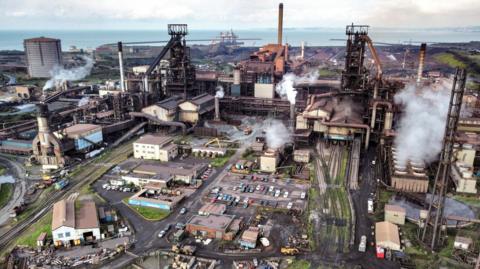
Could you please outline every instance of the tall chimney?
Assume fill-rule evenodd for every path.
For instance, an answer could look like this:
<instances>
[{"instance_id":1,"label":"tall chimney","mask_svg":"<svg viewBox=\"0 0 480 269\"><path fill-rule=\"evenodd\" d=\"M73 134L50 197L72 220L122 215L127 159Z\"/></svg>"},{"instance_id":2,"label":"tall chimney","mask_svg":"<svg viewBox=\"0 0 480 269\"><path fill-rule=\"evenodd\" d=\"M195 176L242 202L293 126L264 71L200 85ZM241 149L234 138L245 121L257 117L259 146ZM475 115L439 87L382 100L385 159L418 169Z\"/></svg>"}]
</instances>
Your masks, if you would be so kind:
<instances>
[{"instance_id":1,"label":"tall chimney","mask_svg":"<svg viewBox=\"0 0 480 269\"><path fill-rule=\"evenodd\" d=\"M422 43L420 48L419 61L417 77L417 83L419 83L420 82L423 75L424 64L425 60L426 50L426 43Z\"/></svg>"},{"instance_id":2,"label":"tall chimney","mask_svg":"<svg viewBox=\"0 0 480 269\"><path fill-rule=\"evenodd\" d=\"M118 42L118 57L119 61L120 77L120 87L122 92L126 91L125 90L124 74L123 65L123 49L122 42Z\"/></svg>"},{"instance_id":3,"label":"tall chimney","mask_svg":"<svg viewBox=\"0 0 480 269\"><path fill-rule=\"evenodd\" d=\"M220 99L219 97L215 97L215 116L214 120L219 121L220 119L219 103L219 99Z\"/></svg>"},{"instance_id":4,"label":"tall chimney","mask_svg":"<svg viewBox=\"0 0 480 269\"><path fill-rule=\"evenodd\" d=\"M283 3L281 3L279 4L278 17L278 45L282 45L283 39L282 37L283 33Z\"/></svg>"}]
</instances>

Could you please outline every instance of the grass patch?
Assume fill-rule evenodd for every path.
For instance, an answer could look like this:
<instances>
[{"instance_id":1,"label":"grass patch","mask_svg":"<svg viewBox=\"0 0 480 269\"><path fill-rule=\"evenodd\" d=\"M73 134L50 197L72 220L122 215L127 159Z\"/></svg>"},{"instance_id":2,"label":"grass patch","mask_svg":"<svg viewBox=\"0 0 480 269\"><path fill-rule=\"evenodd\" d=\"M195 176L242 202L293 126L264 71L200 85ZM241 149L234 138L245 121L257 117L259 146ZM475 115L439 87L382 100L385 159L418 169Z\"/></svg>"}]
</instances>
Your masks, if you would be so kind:
<instances>
[{"instance_id":1,"label":"grass patch","mask_svg":"<svg viewBox=\"0 0 480 269\"><path fill-rule=\"evenodd\" d=\"M327 69L319 69L318 72L319 77L324 77L322 78L329 77L335 77L338 73L335 71Z\"/></svg>"},{"instance_id":2,"label":"grass patch","mask_svg":"<svg viewBox=\"0 0 480 269\"><path fill-rule=\"evenodd\" d=\"M222 167L227 163L230 158L235 152L234 150L227 150L225 156L219 157L214 158L210 163L213 167Z\"/></svg>"},{"instance_id":3,"label":"grass patch","mask_svg":"<svg viewBox=\"0 0 480 269\"><path fill-rule=\"evenodd\" d=\"M4 167L0 167L0 176L5 174L6 170L6 168Z\"/></svg>"},{"instance_id":4,"label":"grass patch","mask_svg":"<svg viewBox=\"0 0 480 269\"><path fill-rule=\"evenodd\" d=\"M478 197L474 196L454 195L453 198L454 199L461 202L473 207L479 207L480 209L480 200Z\"/></svg>"},{"instance_id":5,"label":"grass patch","mask_svg":"<svg viewBox=\"0 0 480 269\"><path fill-rule=\"evenodd\" d=\"M36 244L38 236L43 232L47 232L47 237L51 237L51 232L52 214L50 211L49 213L42 217L41 219L34 223L16 240L15 244L18 245L27 245L31 247L36 247Z\"/></svg>"},{"instance_id":6,"label":"grass patch","mask_svg":"<svg viewBox=\"0 0 480 269\"><path fill-rule=\"evenodd\" d=\"M123 198L123 202L138 214L144 218L151 221L159 221L167 217L170 213L169 211L156 208L140 206L131 205L128 203L129 197Z\"/></svg>"},{"instance_id":7,"label":"grass patch","mask_svg":"<svg viewBox=\"0 0 480 269\"><path fill-rule=\"evenodd\" d=\"M453 68L459 67L462 68L466 68L467 65L463 62L456 58L453 54L448 53L444 52L446 53L442 53L434 55L434 59L438 62L444 64L445 64Z\"/></svg>"},{"instance_id":8,"label":"grass patch","mask_svg":"<svg viewBox=\"0 0 480 269\"><path fill-rule=\"evenodd\" d=\"M0 184L0 208L2 208L7 204L11 197L13 193L13 186L15 186L11 183L2 183L4 184Z\"/></svg>"},{"instance_id":9,"label":"grass patch","mask_svg":"<svg viewBox=\"0 0 480 269\"><path fill-rule=\"evenodd\" d=\"M311 263L305 260L295 260L294 262L290 264L287 268L290 269L307 269L311 268Z\"/></svg>"}]
</instances>

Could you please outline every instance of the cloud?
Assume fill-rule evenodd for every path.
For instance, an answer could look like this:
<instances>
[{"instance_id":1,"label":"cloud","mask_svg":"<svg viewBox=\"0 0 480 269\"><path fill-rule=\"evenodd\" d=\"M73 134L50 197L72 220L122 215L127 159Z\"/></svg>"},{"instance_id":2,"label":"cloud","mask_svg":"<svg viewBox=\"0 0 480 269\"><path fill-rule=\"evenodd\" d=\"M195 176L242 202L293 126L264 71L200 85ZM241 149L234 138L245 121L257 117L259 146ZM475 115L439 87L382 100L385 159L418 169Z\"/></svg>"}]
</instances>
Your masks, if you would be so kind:
<instances>
[{"instance_id":1,"label":"cloud","mask_svg":"<svg viewBox=\"0 0 480 269\"><path fill-rule=\"evenodd\" d=\"M221 29L226 27L245 28L261 28L276 27L278 0L206 0L202 1L192 0L107 0L95 1L73 0L0 0L2 7L0 14L0 26L11 28L13 24L26 28L38 28L63 25L70 27L74 25L78 28L87 25L105 27L112 25L119 27L128 26L133 29L140 25L152 28L158 29L160 24L183 22L191 24L195 28L210 28ZM366 0L362 1L354 0L325 0L321 1L303 0L284 0L285 27L341 27L352 22L361 23L369 23L375 26L393 26L397 27L414 26L455 26L479 24L478 17L480 10L480 0L460 0L456 1L446 0Z\"/></svg>"}]
</instances>

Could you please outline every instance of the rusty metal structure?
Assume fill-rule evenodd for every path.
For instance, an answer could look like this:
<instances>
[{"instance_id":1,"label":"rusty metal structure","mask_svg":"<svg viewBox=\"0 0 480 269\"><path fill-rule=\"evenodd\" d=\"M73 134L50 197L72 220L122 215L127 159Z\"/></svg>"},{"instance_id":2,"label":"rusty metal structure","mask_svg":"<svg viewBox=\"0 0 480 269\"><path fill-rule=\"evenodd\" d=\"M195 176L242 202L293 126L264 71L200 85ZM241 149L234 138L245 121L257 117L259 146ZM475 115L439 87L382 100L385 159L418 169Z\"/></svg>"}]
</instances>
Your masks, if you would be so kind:
<instances>
[{"instance_id":1,"label":"rusty metal structure","mask_svg":"<svg viewBox=\"0 0 480 269\"><path fill-rule=\"evenodd\" d=\"M446 194L450 184L450 171L453 160L454 153L453 151L455 136L457 130L457 126L460 115L462 100L464 94L467 74L465 69L457 69L453 82L446 124L442 150L436 174L431 196L428 207L428 212L421 236L421 240L432 250L436 250L443 245L446 233L446 220L444 217L444 209Z\"/></svg>"}]
</instances>

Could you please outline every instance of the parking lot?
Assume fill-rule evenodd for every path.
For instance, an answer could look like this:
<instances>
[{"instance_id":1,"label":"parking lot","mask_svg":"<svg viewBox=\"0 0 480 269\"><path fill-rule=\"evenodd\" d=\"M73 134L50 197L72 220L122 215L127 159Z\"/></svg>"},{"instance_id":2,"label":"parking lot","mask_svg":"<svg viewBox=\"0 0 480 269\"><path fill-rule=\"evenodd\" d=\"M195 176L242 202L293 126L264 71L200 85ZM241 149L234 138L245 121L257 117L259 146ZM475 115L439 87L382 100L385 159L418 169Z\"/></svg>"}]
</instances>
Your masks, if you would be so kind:
<instances>
[{"instance_id":1,"label":"parking lot","mask_svg":"<svg viewBox=\"0 0 480 269\"><path fill-rule=\"evenodd\" d=\"M216 202L225 203L230 206L235 206L247 208L252 205L257 205L276 208L292 209L302 211L306 208L307 200L307 193L310 186L309 182L290 179L283 179L265 174L241 175L229 173L214 185L213 185L206 199L212 202Z\"/></svg>"}]
</instances>

